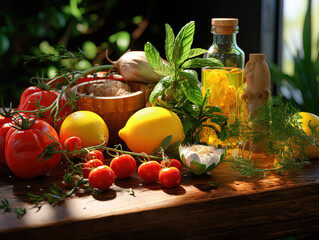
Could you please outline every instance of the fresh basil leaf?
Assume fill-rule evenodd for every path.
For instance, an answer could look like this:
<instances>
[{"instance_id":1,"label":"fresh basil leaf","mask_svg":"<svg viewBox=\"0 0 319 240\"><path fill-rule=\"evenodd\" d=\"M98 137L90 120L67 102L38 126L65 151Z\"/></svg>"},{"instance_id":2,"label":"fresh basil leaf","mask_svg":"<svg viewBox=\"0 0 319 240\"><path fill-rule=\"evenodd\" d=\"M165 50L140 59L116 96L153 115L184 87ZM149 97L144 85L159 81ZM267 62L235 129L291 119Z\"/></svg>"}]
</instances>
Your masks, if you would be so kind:
<instances>
[{"instance_id":1,"label":"fresh basil leaf","mask_svg":"<svg viewBox=\"0 0 319 240\"><path fill-rule=\"evenodd\" d=\"M223 113L220 107L216 106L209 106L207 107L206 108L206 109L204 113L204 116L209 116L215 112L222 113Z\"/></svg>"},{"instance_id":2,"label":"fresh basil leaf","mask_svg":"<svg viewBox=\"0 0 319 240\"><path fill-rule=\"evenodd\" d=\"M180 64L184 62L188 57L191 49L191 46L193 42L193 38L195 30L195 23L196 22L192 21L191 22L185 25L180 31L176 37L175 42L174 40L173 54L172 61L175 65L176 68L178 68Z\"/></svg>"},{"instance_id":3,"label":"fresh basil leaf","mask_svg":"<svg viewBox=\"0 0 319 240\"><path fill-rule=\"evenodd\" d=\"M180 80L181 79L186 79L192 83L192 85L197 85L199 84L197 72L193 70L187 69L185 69L181 71L178 76Z\"/></svg>"},{"instance_id":4,"label":"fresh basil leaf","mask_svg":"<svg viewBox=\"0 0 319 240\"><path fill-rule=\"evenodd\" d=\"M188 74L188 78L193 78L191 79L194 83L198 84L199 82L198 74L195 70L191 69L183 69L181 72L182 75L185 73L192 75L193 76L189 76Z\"/></svg>"},{"instance_id":5,"label":"fresh basil leaf","mask_svg":"<svg viewBox=\"0 0 319 240\"><path fill-rule=\"evenodd\" d=\"M217 123L219 125L225 125L227 120L228 120L228 117L227 117L223 115L215 114L209 117L211 121L212 122Z\"/></svg>"},{"instance_id":6,"label":"fresh basil leaf","mask_svg":"<svg viewBox=\"0 0 319 240\"><path fill-rule=\"evenodd\" d=\"M168 65L164 62L163 61L160 65L155 68L154 69L155 72L163 76L165 76L172 75L173 73L173 69Z\"/></svg>"},{"instance_id":7,"label":"fresh basil leaf","mask_svg":"<svg viewBox=\"0 0 319 240\"><path fill-rule=\"evenodd\" d=\"M187 105L183 106L183 110L189 115L194 116L192 117L197 118L200 113L200 108L195 104L185 104Z\"/></svg>"},{"instance_id":8,"label":"fresh basil leaf","mask_svg":"<svg viewBox=\"0 0 319 240\"><path fill-rule=\"evenodd\" d=\"M201 90L197 84L191 84L191 81L188 81L188 79L182 79L184 80L180 81L181 85L182 88L184 93L188 99L190 101L195 104L199 106L201 106L203 102L203 98Z\"/></svg>"},{"instance_id":9,"label":"fresh basil leaf","mask_svg":"<svg viewBox=\"0 0 319 240\"><path fill-rule=\"evenodd\" d=\"M144 45L144 49L146 57L148 61L152 68L154 68L154 69L159 66L162 62L162 60L159 53L155 47L149 42L148 42Z\"/></svg>"},{"instance_id":10,"label":"fresh basil leaf","mask_svg":"<svg viewBox=\"0 0 319 240\"><path fill-rule=\"evenodd\" d=\"M206 90L203 102L202 109L202 111L203 113L207 105L209 98L210 94L210 90L208 87L207 90Z\"/></svg>"},{"instance_id":11,"label":"fresh basil leaf","mask_svg":"<svg viewBox=\"0 0 319 240\"><path fill-rule=\"evenodd\" d=\"M169 24L165 24L166 37L165 40L165 52L167 61L171 64L172 64L173 49L174 45L175 37L174 33L170 25Z\"/></svg>"},{"instance_id":12,"label":"fresh basil leaf","mask_svg":"<svg viewBox=\"0 0 319 240\"><path fill-rule=\"evenodd\" d=\"M170 136L165 137L162 141L159 146L152 151L151 155L155 155L153 154L160 152L162 148L165 151L169 145L172 138L172 135L168 135Z\"/></svg>"},{"instance_id":13,"label":"fresh basil leaf","mask_svg":"<svg viewBox=\"0 0 319 240\"><path fill-rule=\"evenodd\" d=\"M193 68L210 67L223 67L223 64L218 60L214 58L194 58L186 61L182 64L181 68Z\"/></svg>"},{"instance_id":14,"label":"fresh basil leaf","mask_svg":"<svg viewBox=\"0 0 319 240\"><path fill-rule=\"evenodd\" d=\"M207 52L207 50L205 49L197 48L193 48L192 50L191 48L189 55L188 54L188 59L191 58L201 55Z\"/></svg>"},{"instance_id":15,"label":"fresh basil leaf","mask_svg":"<svg viewBox=\"0 0 319 240\"><path fill-rule=\"evenodd\" d=\"M187 118L183 120L182 125L183 123L183 128L185 133L189 131L195 126L196 122L195 120L194 122L194 120L190 118Z\"/></svg>"},{"instance_id":16,"label":"fresh basil leaf","mask_svg":"<svg viewBox=\"0 0 319 240\"><path fill-rule=\"evenodd\" d=\"M170 76L168 76L160 79L160 80L155 86L153 90L150 95L149 100L152 105L154 105L155 101L160 97L171 84L173 80Z\"/></svg>"},{"instance_id":17,"label":"fresh basil leaf","mask_svg":"<svg viewBox=\"0 0 319 240\"><path fill-rule=\"evenodd\" d=\"M172 88L173 91L172 92L173 97L176 102L176 104L181 105L186 101L187 101L187 98L181 85L181 81L180 81L175 84L175 88Z\"/></svg>"}]
</instances>

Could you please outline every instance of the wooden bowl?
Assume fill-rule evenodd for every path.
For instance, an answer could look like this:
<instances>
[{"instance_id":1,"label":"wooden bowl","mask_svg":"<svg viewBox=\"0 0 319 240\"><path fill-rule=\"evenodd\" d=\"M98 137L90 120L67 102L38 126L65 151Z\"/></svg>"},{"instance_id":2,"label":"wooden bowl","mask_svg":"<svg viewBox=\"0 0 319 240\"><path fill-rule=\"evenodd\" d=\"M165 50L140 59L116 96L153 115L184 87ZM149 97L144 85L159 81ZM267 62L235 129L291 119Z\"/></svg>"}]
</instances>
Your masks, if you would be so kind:
<instances>
[{"instance_id":1,"label":"wooden bowl","mask_svg":"<svg viewBox=\"0 0 319 240\"><path fill-rule=\"evenodd\" d=\"M105 97L99 96L90 96L85 94L87 89L91 84L96 83L101 83L106 81L106 79L102 80L95 80L78 84L72 87L70 91L74 92L77 96L81 96L77 103L77 110L88 110L96 113L102 117L106 123L108 127L110 134L108 144L118 144L124 142L119 138L118 133L119 130L124 127L128 119L137 111L145 107L150 93L151 89L148 85L140 83L132 82L127 82L131 88L132 93L128 95L120 96Z\"/></svg>"}]
</instances>

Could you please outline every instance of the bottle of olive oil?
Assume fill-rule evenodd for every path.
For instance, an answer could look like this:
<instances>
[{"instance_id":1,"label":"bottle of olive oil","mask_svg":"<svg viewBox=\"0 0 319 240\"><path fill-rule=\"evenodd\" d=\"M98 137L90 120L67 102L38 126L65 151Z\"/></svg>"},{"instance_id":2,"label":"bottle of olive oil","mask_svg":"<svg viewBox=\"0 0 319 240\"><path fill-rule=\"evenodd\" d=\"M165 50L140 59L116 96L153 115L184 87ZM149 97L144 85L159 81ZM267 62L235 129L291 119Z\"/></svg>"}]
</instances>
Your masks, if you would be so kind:
<instances>
[{"instance_id":1,"label":"bottle of olive oil","mask_svg":"<svg viewBox=\"0 0 319 240\"><path fill-rule=\"evenodd\" d=\"M238 22L238 18L212 18L212 26L213 42L207 53L203 56L206 58L215 58L219 60L224 64L225 68L211 68L207 67L202 69L202 91L204 96L207 89L210 88L210 98L207 105L214 106L219 106L222 110L224 115L228 117L229 121L233 122L233 116L238 114L240 111L237 100L238 96L238 89L241 89L243 84L243 73L245 61L245 55L242 49L237 45L236 36L239 31ZM221 142L213 129L206 127L202 133L202 141L210 144L226 146L224 145L235 147L237 143L233 140L226 142Z\"/></svg>"}]
</instances>

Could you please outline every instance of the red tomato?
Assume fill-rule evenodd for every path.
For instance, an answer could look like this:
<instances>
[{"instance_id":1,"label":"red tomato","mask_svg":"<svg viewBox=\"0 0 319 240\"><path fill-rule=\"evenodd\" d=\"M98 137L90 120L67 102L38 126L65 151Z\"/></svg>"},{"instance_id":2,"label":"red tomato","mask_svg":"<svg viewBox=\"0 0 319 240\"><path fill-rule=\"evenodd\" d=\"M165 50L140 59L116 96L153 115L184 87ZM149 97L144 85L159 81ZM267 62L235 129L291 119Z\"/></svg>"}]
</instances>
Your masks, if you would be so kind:
<instances>
[{"instance_id":1,"label":"red tomato","mask_svg":"<svg viewBox=\"0 0 319 240\"><path fill-rule=\"evenodd\" d=\"M92 187L103 191L108 189L114 182L115 176L113 170L109 167L105 165L92 169L89 175L89 182Z\"/></svg>"},{"instance_id":2,"label":"red tomato","mask_svg":"<svg viewBox=\"0 0 319 240\"><path fill-rule=\"evenodd\" d=\"M166 161L164 160L161 161L161 165L164 167L176 167L181 173L182 169L182 165L181 162L176 159L167 159Z\"/></svg>"},{"instance_id":3,"label":"red tomato","mask_svg":"<svg viewBox=\"0 0 319 240\"><path fill-rule=\"evenodd\" d=\"M30 111L33 110L37 110L39 105L43 107L48 107L55 101L59 94L60 93L56 91L42 90L41 91L32 93L33 94L29 95L21 105L19 105L18 110L26 110ZM52 125L53 125L54 121L52 114L50 117L50 110L45 112L37 118L46 121ZM31 116L35 115L36 114L32 114Z\"/></svg>"},{"instance_id":4,"label":"red tomato","mask_svg":"<svg viewBox=\"0 0 319 240\"><path fill-rule=\"evenodd\" d=\"M98 150L92 150L90 151L89 151L86 157L87 161L91 160L92 159L98 159L104 163L104 156L102 152Z\"/></svg>"},{"instance_id":5,"label":"red tomato","mask_svg":"<svg viewBox=\"0 0 319 240\"><path fill-rule=\"evenodd\" d=\"M176 186L179 185L180 182L182 177L180 172L177 168L173 167L168 167L170 168L164 168L160 171L159 176L159 180L163 186L167 188L171 188Z\"/></svg>"},{"instance_id":6,"label":"red tomato","mask_svg":"<svg viewBox=\"0 0 319 240\"><path fill-rule=\"evenodd\" d=\"M23 93L21 97L19 107L18 105L18 110L26 110L31 111L39 109L39 107L50 107L60 94L60 91L42 90L33 86L34 88L31 87L27 88ZM71 107L67 104L67 99L64 93L60 98L59 104L59 108L58 119L59 117L58 125L62 123L63 119L72 112ZM49 122L53 127L54 121L54 116L55 112L51 112L49 109L37 118ZM33 117L37 114L28 114ZM34 90L26 91L31 88ZM35 90L38 89L38 91Z\"/></svg>"},{"instance_id":7,"label":"red tomato","mask_svg":"<svg viewBox=\"0 0 319 240\"><path fill-rule=\"evenodd\" d=\"M111 169L113 170L116 177L120 179L124 179L127 178L135 172L136 168L136 162L134 158L130 155L128 154L124 154L114 158L113 158L110 164Z\"/></svg>"},{"instance_id":8,"label":"red tomato","mask_svg":"<svg viewBox=\"0 0 319 240\"><path fill-rule=\"evenodd\" d=\"M33 178L44 174L57 166L60 161L61 157L60 153L53 154L49 156L44 155L40 160L39 158L47 146L59 142L59 137L53 127L46 122L41 120L36 120L32 126L27 129L19 130L15 128L10 128L6 135L5 144L5 156L7 165L14 174L21 178ZM58 145L52 146L55 150L59 149Z\"/></svg>"},{"instance_id":9,"label":"red tomato","mask_svg":"<svg viewBox=\"0 0 319 240\"><path fill-rule=\"evenodd\" d=\"M138 169L138 173L141 178L145 181L151 183L152 183L156 182L158 178L159 172L161 169L161 165L156 161L149 161L141 164Z\"/></svg>"},{"instance_id":10,"label":"red tomato","mask_svg":"<svg viewBox=\"0 0 319 240\"><path fill-rule=\"evenodd\" d=\"M28 96L36 92L38 92L42 91L41 89L35 86L31 86L27 88L23 91L23 92L20 98L20 101L19 106L23 104ZM18 108L19 110L19 107Z\"/></svg>"},{"instance_id":11,"label":"red tomato","mask_svg":"<svg viewBox=\"0 0 319 240\"><path fill-rule=\"evenodd\" d=\"M82 147L82 142L80 138L75 136L74 137L70 137L65 140L62 146L64 150L69 151L73 151L80 150ZM67 152L68 157L72 158L79 154L73 153L69 153Z\"/></svg>"},{"instance_id":12,"label":"red tomato","mask_svg":"<svg viewBox=\"0 0 319 240\"><path fill-rule=\"evenodd\" d=\"M91 171L92 170L97 167L99 166L103 166L103 164L100 160L96 159L91 159L93 160L90 160L84 164L82 168L83 176L86 178L88 178Z\"/></svg>"},{"instance_id":13,"label":"red tomato","mask_svg":"<svg viewBox=\"0 0 319 240\"><path fill-rule=\"evenodd\" d=\"M82 142L80 138L76 136L72 136L74 137L70 137L65 140L63 147L63 149L70 151L74 151L79 150L82 148Z\"/></svg>"},{"instance_id":14,"label":"red tomato","mask_svg":"<svg viewBox=\"0 0 319 240\"><path fill-rule=\"evenodd\" d=\"M5 138L8 131L11 127L12 123L12 117L8 117L0 116L0 165L4 165L6 164L5 157Z\"/></svg>"}]
</instances>

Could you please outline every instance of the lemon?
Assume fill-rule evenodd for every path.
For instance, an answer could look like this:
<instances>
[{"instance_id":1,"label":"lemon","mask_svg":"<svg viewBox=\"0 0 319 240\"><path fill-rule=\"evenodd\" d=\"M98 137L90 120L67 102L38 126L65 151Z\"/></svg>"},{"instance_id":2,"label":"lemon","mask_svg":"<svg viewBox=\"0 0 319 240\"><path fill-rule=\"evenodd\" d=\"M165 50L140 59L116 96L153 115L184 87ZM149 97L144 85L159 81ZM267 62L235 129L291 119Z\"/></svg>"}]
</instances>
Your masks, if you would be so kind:
<instances>
[{"instance_id":1,"label":"lemon","mask_svg":"<svg viewBox=\"0 0 319 240\"><path fill-rule=\"evenodd\" d=\"M183 127L181 121L177 115L173 112L167 109L160 107L146 107L134 113L128 120L125 126L118 133L120 138L125 142L127 146L131 151L140 153L143 152L147 154L151 154L154 149L156 149L167 136L172 135L172 138L170 142L170 145L176 142L184 140L184 134Z\"/></svg>"},{"instance_id":2,"label":"lemon","mask_svg":"<svg viewBox=\"0 0 319 240\"><path fill-rule=\"evenodd\" d=\"M97 114L93 112L89 111L77 111L72 113L66 117L62 124L59 132L61 144L63 145L65 140L70 137L75 136L79 137L81 139L83 148L93 146L99 145L106 142L105 146L106 146L109 138L109 131L107 126L104 120Z\"/></svg>"},{"instance_id":3,"label":"lemon","mask_svg":"<svg viewBox=\"0 0 319 240\"><path fill-rule=\"evenodd\" d=\"M311 130L308 124L310 120L310 126L315 126L315 125L319 126L319 117L314 114L306 112L300 112L300 115L303 117L299 120L302 124L302 127L304 132L308 135L310 136L311 134ZM311 145L313 146L309 146L306 150L307 156L309 159L319 159L319 147L315 145ZM317 127L317 131L319 131L319 127ZM318 145L319 144L319 140L317 140Z\"/></svg>"}]
</instances>

